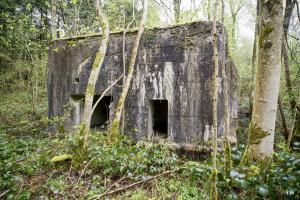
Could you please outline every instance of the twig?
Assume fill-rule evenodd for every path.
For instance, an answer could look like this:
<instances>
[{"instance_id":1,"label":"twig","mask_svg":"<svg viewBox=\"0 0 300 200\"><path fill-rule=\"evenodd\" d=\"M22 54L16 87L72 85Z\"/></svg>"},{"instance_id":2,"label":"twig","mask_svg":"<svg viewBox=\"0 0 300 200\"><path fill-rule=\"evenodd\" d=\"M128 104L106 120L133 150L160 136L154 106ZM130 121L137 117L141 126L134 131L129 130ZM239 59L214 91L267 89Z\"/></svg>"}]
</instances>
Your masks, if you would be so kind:
<instances>
[{"instance_id":1,"label":"twig","mask_svg":"<svg viewBox=\"0 0 300 200\"><path fill-rule=\"evenodd\" d=\"M94 105L92 109L91 115L92 115L94 111L98 104L101 100L112 87L124 76L122 74L118 79L113 82L109 87L104 90L104 91L98 99L96 103Z\"/></svg>"},{"instance_id":2,"label":"twig","mask_svg":"<svg viewBox=\"0 0 300 200\"><path fill-rule=\"evenodd\" d=\"M23 182L20 188L20 189L14 199L14 200L18 199L21 192L23 188L24 184L24 182Z\"/></svg>"},{"instance_id":3,"label":"twig","mask_svg":"<svg viewBox=\"0 0 300 200\"><path fill-rule=\"evenodd\" d=\"M46 182L47 184L48 182L51 178L56 171L57 173L57 170L53 170L53 171L50 175Z\"/></svg>"},{"instance_id":4,"label":"twig","mask_svg":"<svg viewBox=\"0 0 300 200\"><path fill-rule=\"evenodd\" d=\"M68 173L68 178L69 178L71 173L72 167L72 163L71 163Z\"/></svg>"},{"instance_id":5,"label":"twig","mask_svg":"<svg viewBox=\"0 0 300 200\"><path fill-rule=\"evenodd\" d=\"M80 180L85 171L90 163L91 163L92 159L86 164L86 165L82 171L81 174L78 179L76 185L73 189L76 189L78 186Z\"/></svg>"},{"instance_id":6,"label":"twig","mask_svg":"<svg viewBox=\"0 0 300 200\"><path fill-rule=\"evenodd\" d=\"M107 192L115 185L116 185L122 181L123 180L127 178L128 178L128 176L124 176L122 177L117 181L110 185L106 191Z\"/></svg>"},{"instance_id":7,"label":"twig","mask_svg":"<svg viewBox=\"0 0 300 200\"><path fill-rule=\"evenodd\" d=\"M0 193L0 198L4 197L10 190L8 189L5 191L1 194Z\"/></svg>"},{"instance_id":8,"label":"twig","mask_svg":"<svg viewBox=\"0 0 300 200\"><path fill-rule=\"evenodd\" d=\"M106 191L107 192L115 185L119 183L123 180L129 177L130 176L124 176L120 178L120 179L109 186ZM132 176L136 173L138 169L136 169L132 174Z\"/></svg>"},{"instance_id":9,"label":"twig","mask_svg":"<svg viewBox=\"0 0 300 200\"><path fill-rule=\"evenodd\" d=\"M295 2L294 3L296 4L297 12L297 16L300 24L300 17L299 4L297 0L295 0Z\"/></svg>"},{"instance_id":10,"label":"twig","mask_svg":"<svg viewBox=\"0 0 300 200\"><path fill-rule=\"evenodd\" d=\"M167 171L166 171L162 173L145 179L131 184L111 191L100 194L96 199L100 199L105 196L109 195L125 190L133 187L138 185L142 183L144 183L157 178L161 176L163 176L169 174L178 170L177 168L177 170Z\"/></svg>"}]
</instances>

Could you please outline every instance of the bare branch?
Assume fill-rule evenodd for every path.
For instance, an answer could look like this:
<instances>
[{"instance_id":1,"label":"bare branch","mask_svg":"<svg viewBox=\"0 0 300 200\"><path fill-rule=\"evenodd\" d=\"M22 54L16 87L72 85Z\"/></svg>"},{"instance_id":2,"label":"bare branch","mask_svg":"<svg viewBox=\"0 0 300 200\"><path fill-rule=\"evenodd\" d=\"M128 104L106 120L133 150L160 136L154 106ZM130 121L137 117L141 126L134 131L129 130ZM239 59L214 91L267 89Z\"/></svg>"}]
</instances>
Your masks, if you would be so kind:
<instances>
[{"instance_id":1,"label":"bare branch","mask_svg":"<svg viewBox=\"0 0 300 200\"><path fill-rule=\"evenodd\" d=\"M101 100L112 87L124 76L122 75L116 80L105 90L104 91L98 99L94 105L92 109L91 115L92 115L95 109Z\"/></svg>"}]
</instances>

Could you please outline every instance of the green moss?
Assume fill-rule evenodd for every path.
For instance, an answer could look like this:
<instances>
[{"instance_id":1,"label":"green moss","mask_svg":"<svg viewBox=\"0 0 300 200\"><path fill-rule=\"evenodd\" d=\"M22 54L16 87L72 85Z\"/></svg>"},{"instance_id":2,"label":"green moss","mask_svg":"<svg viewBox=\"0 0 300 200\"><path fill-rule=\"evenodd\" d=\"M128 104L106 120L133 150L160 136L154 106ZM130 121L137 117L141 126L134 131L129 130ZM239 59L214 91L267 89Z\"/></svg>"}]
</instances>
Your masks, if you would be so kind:
<instances>
[{"instance_id":1,"label":"green moss","mask_svg":"<svg viewBox=\"0 0 300 200\"><path fill-rule=\"evenodd\" d=\"M87 88L86 92L88 96L94 96L94 88L93 84L89 83L87 87Z\"/></svg>"},{"instance_id":2,"label":"green moss","mask_svg":"<svg viewBox=\"0 0 300 200\"><path fill-rule=\"evenodd\" d=\"M65 154L65 155L54 156L51 160L52 163L62 162L68 160L72 159L73 156L69 154Z\"/></svg>"},{"instance_id":3,"label":"green moss","mask_svg":"<svg viewBox=\"0 0 300 200\"><path fill-rule=\"evenodd\" d=\"M265 41L265 39L274 29L274 28L265 24L266 25L262 26L259 36L259 45L262 46L264 41Z\"/></svg>"},{"instance_id":4,"label":"green moss","mask_svg":"<svg viewBox=\"0 0 300 200\"><path fill-rule=\"evenodd\" d=\"M59 48L57 47L53 49L53 52L57 53L59 50Z\"/></svg>"},{"instance_id":5,"label":"green moss","mask_svg":"<svg viewBox=\"0 0 300 200\"><path fill-rule=\"evenodd\" d=\"M154 43L154 39L155 39L157 33L155 32L157 31L149 30L147 31L145 31L145 37L144 35L145 41L145 46L148 47L152 47L153 43Z\"/></svg>"},{"instance_id":6,"label":"green moss","mask_svg":"<svg viewBox=\"0 0 300 200\"><path fill-rule=\"evenodd\" d=\"M225 153L224 158L225 158L224 169L227 176L229 174L232 167L232 156L230 143L227 137L224 140L224 155Z\"/></svg>"},{"instance_id":7,"label":"green moss","mask_svg":"<svg viewBox=\"0 0 300 200\"><path fill-rule=\"evenodd\" d=\"M254 159L252 155L253 153L251 147L252 145L256 145L260 144L261 140L265 137L269 135L269 133L268 132L263 130L259 127L258 127L252 123L249 124L248 142L247 146L246 147L245 152L242 159L241 163L244 164L245 164Z\"/></svg>"},{"instance_id":8,"label":"green moss","mask_svg":"<svg viewBox=\"0 0 300 200\"><path fill-rule=\"evenodd\" d=\"M114 143L113 142L118 134L119 132L119 128L120 124L119 120L115 119L114 119L111 126L109 141L110 143Z\"/></svg>"},{"instance_id":9,"label":"green moss","mask_svg":"<svg viewBox=\"0 0 300 200\"><path fill-rule=\"evenodd\" d=\"M269 135L270 134L266 131L264 131L259 127L258 127L252 123L250 123L249 127L249 131L248 144L252 145L253 144L259 144L261 141L261 139Z\"/></svg>"},{"instance_id":10,"label":"green moss","mask_svg":"<svg viewBox=\"0 0 300 200\"><path fill-rule=\"evenodd\" d=\"M74 139L76 146L73 150L72 166L74 166L74 168L78 168L78 169L82 167L82 165L87 158L88 158L87 147L87 143L88 141L84 139L87 139L86 134L89 134L88 129L87 131L86 126L83 122L80 126L80 130L74 135Z\"/></svg>"},{"instance_id":11,"label":"green moss","mask_svg":"<svg viewBox=\"0 0 300 200\"><path fill-rule=\"evenodd\" d=\"M70 47L76 47L77 41L75 40L70 40L68 41L67 42Z\"/></svg>"},{"instance_id":12,"label":"green moss","mask_svg":"<svg viewBox=\"0 0 300 200\"><path fill-rule=\"evenodd\" d=\"M260 168L254 165L252 165L248 168L247 172L247 176L256 176L260 175L261 170L260 169Z\"/></svg>"},{"instance_id":13,"label":"green moss","mask_svg":"<svg viewBox=\"0 0 300 200\"><path fill-rule=\"evenodd\" d=\"M210 200L218 200L217 182L217 178L218 172L215 168L212 172L210 179L211 179L211 183L210 196Z\"/></svg>"},{"instance_id":14,"label":"green moss","mask_svg":"<svg viewBox=\"0 0 300 200\"><path fill-rule=\"evenodd\" d=\"M264 157L263 159L259 160L259 165L261 169L266 169L270 168L273 162L273 156L268 156L270 157Z\"/></svg>"},{"instance_id":15,"label":"green moss","mask_svg":"<svg viewBox=\"0 0 300 200\"><path fill-rule=\"evenodd\" d=\"M95 59L93 63L93 67L91 68L96 69L100 66L99 65L101 59L104 55L99 52L99 51L96 53L96 55Z\"/></svg>"},{"instance_id":16,"label":"green moss","mask_svg":"<svg viewBox=\"0 0 300 200\"><path fill-rule=\"evenodd\" d=\"M114 140L112 139L115 138L119 133L120 123L119 119L117 119L115 118L112 123L110 133L110 140ZM122 112L122 109L124 106L125 99L121 97L119 100L118 105L117 103L116 113L118 113Z\"/></svg>"},{"instance_id":17,"label":"green moss","mask_svg":"<svg viewBox=\"0 0 300 200\"><path fill-rule=\"evenodd\" d=\"M58 129L58 133L60 134L64 134L65 132L65 128L63 122L59 122Z\"/></svg>"}]
</instances>

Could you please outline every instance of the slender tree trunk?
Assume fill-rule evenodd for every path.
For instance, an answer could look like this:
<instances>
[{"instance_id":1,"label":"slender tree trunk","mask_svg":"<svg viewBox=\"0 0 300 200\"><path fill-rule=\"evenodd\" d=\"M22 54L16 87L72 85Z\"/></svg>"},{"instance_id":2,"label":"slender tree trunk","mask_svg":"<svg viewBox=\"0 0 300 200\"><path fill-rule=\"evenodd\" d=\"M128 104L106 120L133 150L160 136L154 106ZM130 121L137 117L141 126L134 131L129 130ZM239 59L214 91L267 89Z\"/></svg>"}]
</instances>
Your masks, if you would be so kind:
<instances>
[{"instance_id":1,"label":"slender tree trunk","mask_svg":"<svg viewBox=\"0 0 300 200\"><path fill-rule=\"evenodd\" d=\"M286 0L286 4L284 13L283 28L282 50L283 62L285 71L285 75L286 87L289 95L291 108L293 113L296 105L296 100L293 92L292 87L290 75L289 64L288 54L286 44L287 46L287 36L289 29L290 20L292 16L293 10L295 6L295 1L293 0Z\"/></svg>"},{"instance_id":2,"label":"slender tree trunk","mask_svg":"<svg viewBox=\"0 0 300 200\"><path fill-rule=\"evenodd\" d=\"M282 55L285 75L285 79L286 87L289 97L289 101L291 108L292 113L296 112L295 111L296 104L296 100L292 89L292 85L290 76L289 61L287 47L287 36L289 29L290 20L292 15L293 10L295 6L295 0L286 0L286 4L284 14L283 26L282 45ZM283 127L287 132L287 148L289 148L292 135L293 135L293 130L292 128L290 132L284 127ZM282 110L282 117L284 117L284 114Z\"/></svg>"},{"instance_id":3,"label":"slender tree trunk","mask_svg":"<svg viewBox=\"0 0 300 200\"><path fill-rule=\"evenodd\" d=\"M57 38L57 0L51 0L51 39L53 40Z\"/></svg>"},{"instance_id":4,"label":"slender tree trunk","mask_svg":"<svg viewBox=\"0 0 300 200\"><path fill-rule=\"evenodd\" d=\"M234 48L236 47L236 29L237 17L237 13L232 13L231 20L232 20L231 35L232 39L231 37L232 43L231 45L233 49Z\"/></svg>"},{"instance_id":5,"label":"slender tree trunk","mask_svg":"<svg viewBox=\"0 0 300 200\"><path fill-rule=\"evenodd\" d=\"M281 118L282 125L283 131L283 135L287 141L289 133L287 125L286 120L284 113L284 111L282 107L282 103L280 97L278 97L278 106Z\"/></svg>"},{"instance_id":6,"label":"slender tree trunk","mask_svg":"<svg viewBox=\"0 0 300 200\"><path fill-rule=\"evenodd\" d=\"M82 129L83 133L83 142L82 146L83 150L86 150L87 144L90 128L91 119L94 94L95 87L99 74L101 67L103 63L107 48L109 36L109 25L106 17L102 11L99 0L94 0L96 10L98 15L100 19L100 23L102 28L102 33L101 40L98 52L97 51L96 55L89 78L86 91L85 96L84 110L82 123L83 123Z\"/></svg>"},{"instance_id":7,"label":"slender tree trunk","mask_svg":"<svg viewBox=\"0 0 300 200\"><path fill-rule=\"evenodd\" d=\"M286 4L284 13L283 28L284 34L286 38L288 32L290 20L292 16L293 12L293 10L296 4L295 0L286 0Z\"/></svg>"},{"instance_id":8,"label":"slender tree trunk","mask_svg":"<svg viewBox=\"0 0 300 200\"><path fill-rule=\"evenodd\" d=\"M123 32L122 49L123 67L123 87L125 86L126 74L126 56L125 52L126 46L125 39L126 41L126 34L130 26L131 26L135 19L135 11L134 0L132 0L132 8L133 6L132 13L132 20L126 27L125 21L126 23L126 11L124 10ZM123 107L122 114L122 128L121 132L123 136L124 133L125 127L125 107ZM125 4L124 7L125 9Z\"/></svg>"},{"instance_id":9,"label":"slender tree trunk","mask_svg":"<svg viewBox=\"0 0 300 200\"><path fill-rule=\"evenodd\" d=\"M137 53L141 38L142 34L143 34L144 28L146 22L148 9L148 0L144 0L144 9L142 18L134 44L131 55L130 63L128 67L128 73L126 77L125 85L124 86L118 102L113 122L112 121L111 134L111 139L112 139L119 133L119 129L122 113L123 108L125 103L126 97L128 93L133 75L135 63L136 61Z\"/></svg>"},{"instance_id":10,"label":"slender tree trunk","mask_svg":"<svg viewBox=\"0 0 300 200\"><path fill-rule=\"evenodd\" d=\"M207 15L209 22L211 19L211 11L210 13L211 9L210 7L211 1L209 0L207 0Z\"/></svg>"},{"instance_id":11,"label":"slender tree trunk","mask_svg":"<svg viewBox=\"0 0 300 200\"><path fill-rule=\"evenodd\" d=\"M287 148L289 149L292 141L293 139L299 141L300 139L300 93L299 95L297 104L295 108L295 114L292 131L291 132L289 135L287 144Z\"/></svg>"},{"instance_id":12,"label":"slender tree trunk","mask_svg":"<svg viewBox=\"0 0 300 200\"><path fill-rule=\"evenodd\" d=\"M217 110L218 98L218 80L219 75L218 54L218 37L217 32L216 21L218 9L218 0L215 0L213 18L213 28L212 32L213 38L212 36L213 50L214 69L213 82L213 98L212 96L213 102L213 122L212 141L213 145L212 160L212 166L213 170L211 176L211 186L210 199L213 200L217 200L218 198L217 185L217 168L216 164L217 156L217 144L218 122L218 114Z\"/></svg>"},{"instance_id":13,"label":"slender tree trunk","mask_svg":"<svg viewBox=\"0 0 300 200\"><path fill-rule=\"evenodd\" d=\"M249 98L249 113L252 114L253 100L253 85L255 78L255 72L257 61L257 41L259 29L259 0L257 0L256 11L257 16L256 17L255 27L254 38L253 49L252 54L252 58L251 75L250 91Z\"/></svg>"},{"instance_id":14,"label":"slender tree trunk","mask_svg":"<svg viewBox=\"0 0 300 200\"><path fill-rule=\"evenodd\" d=\"M180 10L181 0L173 0L174 11L175 21L177 23L179 23L180 19Z\"/></svg>"},{"instance_id":15,"label":"slender tree trunk","mask_svg":"<svg viewBox=\"0 0 300 200\"><path fill-rule=\"evenodd\" d=\"M225 125L224 144L224 160L225 158L224 165L224 169L226 174L229 174L230 170L232 166L231 153L231 149L229 140L230 122L229 100L228 89L228 78L226 74L226 59L225 54L226 56L226 43L225 28L224 17L225 7L224 0L221 0L222 6L222 54L221 61L222 75L224 82L224 117Z\"/></svg>"},{"instance_id":16,"label":"slender tree trunk","mask_svg":"<svg viewBox=\"0 0 300 200\"><path fill-rule=\"evenodd\" d=\"M256 80L254 94L253 105L252 120L249 129L248 145L247 146L243 158L243 162L245 163L251 160L267 160L272 157L274 140L274 134L276 115L278 95L279 93L281 55L282 23L282 0L268 1L260 0L260 12L259 34L258 57L258 64L256 72Z\"/></svg>"},{"instance_id":17,"label":"slender tree trunk","mask_svg":"<svg viewBox=\"0 0 300 200\"><path fill-rule=\"evenodd\" d=\"M285 80L287 91L289 96L289 100L292 112L294 112L295 106L296 106L296 102L294 94L292 89L292 85L290 75L289 62L285 38L283 38L282 41L282 52L285 75Z\"/></svg>"}]
</instances>

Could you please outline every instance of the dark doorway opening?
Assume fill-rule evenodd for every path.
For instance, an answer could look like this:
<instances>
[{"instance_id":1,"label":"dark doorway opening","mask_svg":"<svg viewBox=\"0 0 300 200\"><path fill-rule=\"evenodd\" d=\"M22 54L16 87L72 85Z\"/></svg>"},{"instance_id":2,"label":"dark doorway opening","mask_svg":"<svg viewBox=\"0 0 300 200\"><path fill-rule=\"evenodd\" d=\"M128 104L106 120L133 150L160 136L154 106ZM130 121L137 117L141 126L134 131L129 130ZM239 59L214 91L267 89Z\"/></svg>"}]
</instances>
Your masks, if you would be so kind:
<instances>
[{"instance_id":1,"label":"dark doorway opening","mask_svg":"<svg viewBox=\"0 0 300 200\"><path fill-rule=\"evenodd\" d=\"M168 136L168 101L166 100L150 100L150 106L152 119L153 131L154 136L158 136L161 138L167 138Z\"/></svg>"},{"instance_id":2,"label":"dark doorway opening","mask_svg":"<svg viewBox=\"0 0 300 200\"><path fill-rule=\"evenodd\" d=\"M109 107L111 103L113 100L112 96L104 96L100 101L96 107L93 114L91 119L91 123L90 127L93 128L105 128L105 127L108 123L109 119L110 109ZM94 96L93 105L96 103L100 96L96 95L98 96Z\"/></svg>"}]
</instances>

